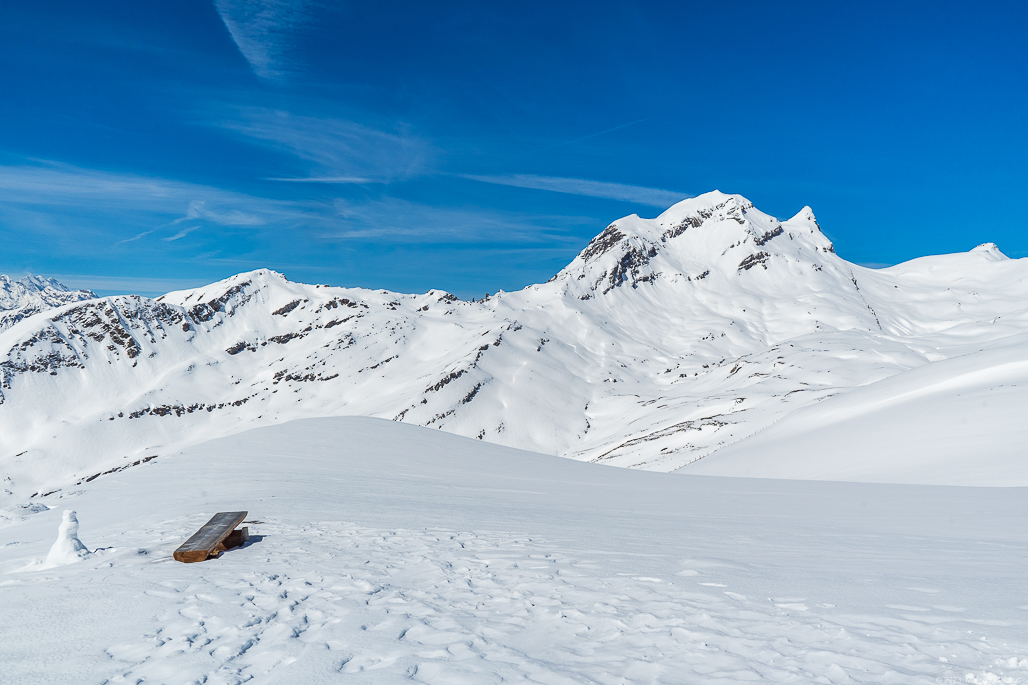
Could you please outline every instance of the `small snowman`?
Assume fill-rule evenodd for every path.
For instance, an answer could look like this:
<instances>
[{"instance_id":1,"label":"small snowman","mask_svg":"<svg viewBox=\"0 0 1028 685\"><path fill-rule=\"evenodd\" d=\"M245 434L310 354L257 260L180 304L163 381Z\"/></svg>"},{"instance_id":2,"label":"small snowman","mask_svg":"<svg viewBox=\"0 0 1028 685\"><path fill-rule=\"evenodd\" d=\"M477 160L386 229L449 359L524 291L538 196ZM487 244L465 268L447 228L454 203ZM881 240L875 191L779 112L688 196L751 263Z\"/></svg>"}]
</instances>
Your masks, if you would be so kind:
<instances>
[{"instance_id":1,"label":"small snowman","mask_svg":"<svg viewBox=\"0 0 1028 685\"><path fill-rule=\"evenodd\" d=\"M91 554L90 550L79 540L78 535L79 524L75 510L65 510L59 529L57 540L50 549L46 562L46 566L56 566L74 563Z\"/></svg>"}]
</instances>

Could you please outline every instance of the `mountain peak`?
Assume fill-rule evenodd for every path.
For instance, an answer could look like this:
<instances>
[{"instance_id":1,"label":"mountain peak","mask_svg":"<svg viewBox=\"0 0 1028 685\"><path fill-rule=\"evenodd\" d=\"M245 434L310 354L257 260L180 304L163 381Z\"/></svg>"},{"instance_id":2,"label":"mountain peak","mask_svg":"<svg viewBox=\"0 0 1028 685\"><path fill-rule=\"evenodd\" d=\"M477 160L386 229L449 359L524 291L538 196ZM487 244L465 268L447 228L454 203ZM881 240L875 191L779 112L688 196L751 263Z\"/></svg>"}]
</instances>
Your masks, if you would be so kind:
<instances>
[{"instance_id":1,"label":"mountain peak","mask_svg":"<svg viewBox=\"0 0 1028 685\"><path fill-rule=\"evenodd\" d=\"M789 220L789 222L809 222L817 225L819 230L821 229L818 224L812 208L808 206L804 206L800 211Z\"/></svg>"},{"instance_id":2,"label":"mountain peak","mask_svg":"<svg viewBox=\"0 0 1028 685\"><path fill-rule=\"evenodd\" d=\"M835 253L832 244L822 233L810 208L806 206L790 220L783 222L759 210L745 197L715 190L677 203L652 220L630 215L614 222L592 240L572 262L553 279L566 283L583 300L626 284L638 289L639 284L668 278L688 282L704 279L711 274L734 278L759 267L758 271L766 271L773 261L800 263L817 270L826 253Z\"/></svg>"},{"instance_id":3,"label":"mountain peak","mask_svg":"<svg viewBox=\"0 0 1028 685\"><path fill-rule=\"evenodd\" d=\"M980 254L991 261L1002 261L1010 259L1003 253L1002 253L996 244L992 242L989 242L978 245L969 252Z\"/></svg>"},{"instance_id":4,"label":"mountain peak","mask_svg":"<svg viewBox=\"0 0 1028 685\"><path fill-rule=\"evenodd\" d=\"M719 211L723 211L727 214L733 214L754 208L754 204L741 195L724 193L718 190L714 190L679 202L673 205L658 216L655 221L666 224L678 222L685 218L700 215L710 216Z\"/></svg>"}]
</instances>

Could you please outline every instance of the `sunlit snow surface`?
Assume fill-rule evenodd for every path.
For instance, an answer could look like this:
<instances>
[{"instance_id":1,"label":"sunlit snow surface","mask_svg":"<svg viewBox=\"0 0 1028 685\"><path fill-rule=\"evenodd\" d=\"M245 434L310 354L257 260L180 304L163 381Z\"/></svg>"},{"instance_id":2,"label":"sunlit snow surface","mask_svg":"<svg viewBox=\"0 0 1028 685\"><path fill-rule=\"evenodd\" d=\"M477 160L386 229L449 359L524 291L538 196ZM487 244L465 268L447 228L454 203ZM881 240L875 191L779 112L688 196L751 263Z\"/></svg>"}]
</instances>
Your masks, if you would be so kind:
<instances>
[{"instance_id":1,"label":"sunlit snow surface","mask_svg":"<svg viewBox=\"0 0 1028 685\"><path fill-rule=\"evenodd\" d=\"M1028 598L1023 577L1028 561L1028 501L1024 489L894 485L711 477L617 469L520 451L400 423L355 417L295 421L207 443L105 476L46 499L52 510L21 514L0 528L0 683L440 683L856 683L1023 682L1028 676ZM216 511L248 509L251 543L206 563L185 565L171 560L172 550ZM95 553L71 565L46 569L43 563L66 508L78 510L80 540Z\"/></svg>"}]
</instances>

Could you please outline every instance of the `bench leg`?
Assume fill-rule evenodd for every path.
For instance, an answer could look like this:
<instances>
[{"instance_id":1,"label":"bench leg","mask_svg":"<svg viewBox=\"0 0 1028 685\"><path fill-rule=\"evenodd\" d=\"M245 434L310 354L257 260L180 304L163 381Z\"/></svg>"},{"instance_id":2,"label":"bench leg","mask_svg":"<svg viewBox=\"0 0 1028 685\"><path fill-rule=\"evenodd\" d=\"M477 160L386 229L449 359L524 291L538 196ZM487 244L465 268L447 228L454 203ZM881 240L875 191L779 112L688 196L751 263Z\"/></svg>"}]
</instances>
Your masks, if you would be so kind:
<instances>
[{"instance_id":1,"label":"bench leg","mask_svg":"<svg viewBox=\"0 0 1028 685\"><path fill-rule=\"evenodd\" d=\"M248 527L242 527L242 528L235 530L226 537L222 544L223 544L225 549L229 549L241 546L249 540Z\"/></svg>"}]
</instances>

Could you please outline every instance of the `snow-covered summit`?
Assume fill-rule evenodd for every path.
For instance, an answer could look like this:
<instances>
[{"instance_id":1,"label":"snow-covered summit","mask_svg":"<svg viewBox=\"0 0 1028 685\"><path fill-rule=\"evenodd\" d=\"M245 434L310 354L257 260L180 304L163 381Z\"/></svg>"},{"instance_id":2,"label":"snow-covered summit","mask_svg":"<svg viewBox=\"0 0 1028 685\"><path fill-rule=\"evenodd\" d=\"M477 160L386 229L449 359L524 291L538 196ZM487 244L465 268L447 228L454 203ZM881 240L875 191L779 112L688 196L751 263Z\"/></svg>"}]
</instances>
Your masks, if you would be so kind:
<instances>
[{"instance_id":1,"label":"snow-covered summit","mask_svg":"<svg viewBox=\"0 0 1028 685\"><path fill-rule=\"evenodd\" d=\"M993 261L1001 261L1010 259L1005 254L1001 252L999 248L995 243L989 242L978 245L970 251L970 252L980 254Z\"/></svg>"},{"instance_id":2,"label":"snow-covered summit","mask_svg":"<svg viewBox=\"0 0 1028 685\"><path fill-rule=\"evenodd\" d=\"M6 275L0 275L0 331L3 331L29 316L70 303L96 298L95 294L88 290L72 290L53 278L31 275L15 280Z\"/></svg>"},{"instance_id":3,"label":"snow-covered summit","mask_svg":"<svg viewBox=\"0 0 1028 685\"><path fill-rule=\"evenodd\" d=\"M712 276L714 280L740 278L755 268L765 271L776 268L776 263L802 262L811 266L824 261L823 254L834 252L831 242L822 234L811 209L807 207L790 220L783 222L758 210L745 197L713 191L678 203L652 220L633 215L615 221L596 237L555 279L574 283L581 298L604 295L621 286L637 287L641 283L662 279L700 281Z\"/></svg>"}]
</instances>

